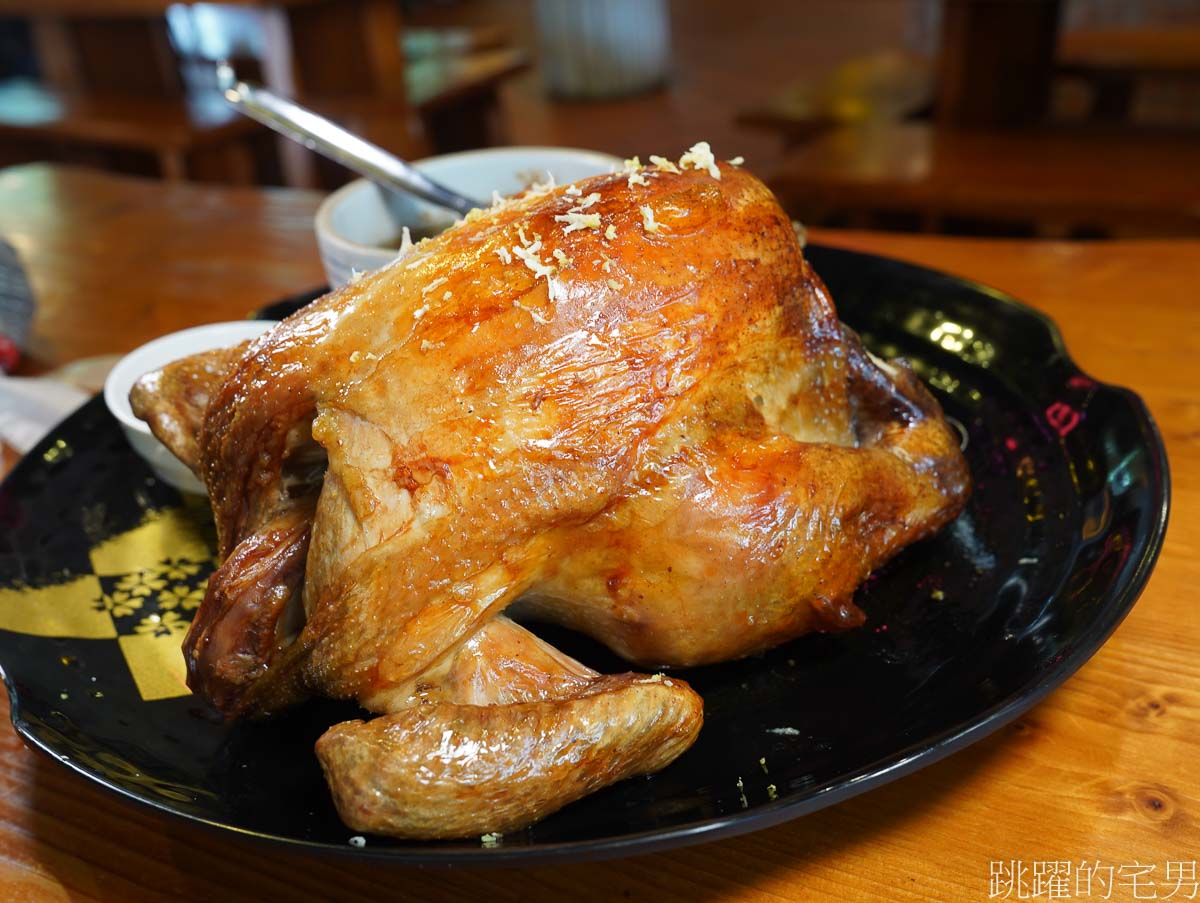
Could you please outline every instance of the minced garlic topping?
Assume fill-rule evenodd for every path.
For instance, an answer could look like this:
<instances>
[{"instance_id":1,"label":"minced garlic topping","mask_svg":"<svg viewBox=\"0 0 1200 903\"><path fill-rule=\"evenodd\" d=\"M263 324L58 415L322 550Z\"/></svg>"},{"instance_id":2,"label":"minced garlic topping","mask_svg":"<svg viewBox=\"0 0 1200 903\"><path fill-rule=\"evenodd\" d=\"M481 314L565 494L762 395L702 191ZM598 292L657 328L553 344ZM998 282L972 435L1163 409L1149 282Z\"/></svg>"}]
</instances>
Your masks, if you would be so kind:
<instances>
[{"instance_id":1,"label":"minced garlic topping","mask_svg":"<svg viewBox=\"0 0 1200 903\"><path fill-rule=\"evenodd\" d=\"M744 157L739 155L727 161L731 166L739 167L743 165L745 161Z\"/></svg>"},{"instance_id":2,"label":"minced garlic topping","mask_svg":"<svg viewBox=\"0 0 1200 903\"><path fill-rule=\"evenodd\" d=\"M553 174L547 171L547 181L543 183L539 183L535 182L527 188L526 196L533 197L549 193L556 188L555 180Z\"/></svg>"},{"instance_id":3,"label":"minced garlic topping","mask_svg":"<svg viewBox=\"0 0 1200 903\"><path fill-rule=\"evenodd\" d=\"M599 201L601 196L598 192L593 192L579 201L578 204L571 208L569 212L582 212Z\"/></svg>"},{"instance_id":4,"label":"minced garlic topping","mask_svg":"<svg viewBox=\"0 0 1200 903\"><path fill-rule=\"evenodd\" d=\"M598 229L601 223L599 214L590 214L578 212L567 212L569 213L554 216L555 221L568 224L563 231L567 233L588 228Z\"/></svg>"},{"instance_id":5,"label":"minced garlic topping","mask_svg":"<svg viewBox=\"0 0 1200 903\"><path fill-rule=\"evenodd\" d=\"M551 277L559 267L572 267L575 261L560 249L554 249L553 255L558 267L538 255L543 246L542 237L535 233L533 242L528 238L522 225L517 225L519 245L495 248L494 252L505 265L510 265L516 257L537 277ZM579 200L567 212L553 217L556 222L564 224L563 233L602 228L600 213L585 212L602 199L598 191L584 196L578 185L568 185L564 191L565 195ZM692 146L679 160L678 164L658 155L650 155L649 160L660 172L679 173L684 169L704 170L719 181L721 174L708 142L702 141ZM622 169L628 178L628 186L648 185L640 159L635 156L623 162ZM648 233L666 232L667 226L656 221L653 210L648 204L639 207L644 230ZM531 185L525 196L548 193L555 188L553 177L550 173L548 183ZM617 239L617 228L611 223L603 227L603 240L610 241ZM544 324L549 322L538 313L514 301L515 306L527 311L536 322ZM427 294L448 279L442 276L424 287L423 294ZM603 272L611 272L613 259L602 253ZM410 234L405 229L401 253L412 247ZM509 202L493 192L492 209ZM606 282L612 290L624 289L622 282L610 278ZM427 305L414 312L414 319L419 319L430 309ZM730 165L739 166L745 161L741 156L728 161ZM453 294L446 290L442 300L449 300ZM551 301L555 283L551 282Z\"/></svg>"},{"instance_id":6,"label":"minced garlic topping","mask_svg":"<svg viewBox=\"0 0 1200 903\"><path fill-rule=\"evenodd\" d=\"M554 271L553 266L541 260L536 253L543 247L540 239L530 243L526 237L522 227L518 227L518 234L522 242L521 246L516 244L512 249L512 253L524 263L534 274L535 278L551 275Z\"/></svg>"},{"instance_id":7,"label":"minced garlic topping","mask_svg":"<svg viewBox=\"0 0 1200 903\"><path fill-rule=\"evenodd\" d=\"M515 256L521 259L526 266L534 273L535 278L551 275L554 271L553 267L544 262L536 254L542 243L538 242L526 248L516 246L512 249Z\"/></svg>"},{"instance_id":8,"label":"minced garlic topping","mask_svg":"<svg viewBox=\"0 0 1200 903\"><path fill-rule=\"evenodd\" d=\"M534 321L542 325L546 325L550 322L536 310L523 306L518 299L514 299L513 303L513 307L523 310L528 313Z\"/></svg>"},{"instance_id":9,"label":"minced garlic topping","mask_svg":"<svg viewBox=\"0 0 1200 903\"><path fill-rule=\"evenodd\" d=\"M405 257L410 253L414 246L412 240L410 231L408 226L403 226L401 233L401 243L398 250L397 259L401 259Z\"/></svg>"},{"instance_id":10,"label":"minced garlic topping","mask_svg":"<svg viewBox=\"0 0 1200 903\"><path fill-rule=\"evenodd\" d=\"M662 171L672 173L678 173L681 171L672 160L656 155L649 155L650 162Z\"/></svg>"},{"instance_id":11,"label":"minced garlic topping","mask_svg":"<svg viewBox=\"0 0 1200 903\"><path fill-rule=\"evenodd\" d=\"M792 226L800 246L802 248L806 247L807 241L807 230L803 223L797 220L792 220Z\"/></svg>"},{"instance_id":12,"label":"minced garlic topping","mask_svg":"<svg viewBox=\"0 0 1200 903\"><path fill-rule=\"evenodd\" d=\"M654 233L667 228L659 224L655 221L652 208L648 205L643 205L639 208L643 218L643 225L646 232Z\"/></svg>"},{"instance_id":13,"label":"minced garlic topping","mask_svg":"<svg viewBox=\"0 0 1200 903\"><path fill-rule=\"evenodd\" d=\"M413 314L414 320L418 320L422 317L429 312L429 306L430 305L426 304L416 310L415 310Z\"/></svg>"},{"instance_id":14,"label":"minced garlic topping","mask_svg":"<svg viewBox=\"0 0 1200 903\"><path fill-rule=\"evenodd\" d=\"M685 169L707 170L712 177L719 180L721 178L719 169L708 142L702 141L694 145L680 158L679 167Z\"/></svg>"},{"instance_id":15,"label":"minced garlic topping","mask_svg":"<svg viewBox=\"0 0 1200 903\"><path fill-rule=\"evenodd\" d=\"M623 161L623 171L628 174L627 184L630 189L637 185L647 185L648 181L640 172L642 165L638 156Z\"/></svg>"},{"instance_id":16,"label":"minced garlic topping","mask_svg":"<svg viewBox=\"0 0 1200 903\"><path fill-rule=\"evenodd\" d=\"M430 283L426 284L422 290L422 294L427 294L431 292L439 286L447 282L448 278L443 276L433 280Z\"/></svg>"}]
</instances>

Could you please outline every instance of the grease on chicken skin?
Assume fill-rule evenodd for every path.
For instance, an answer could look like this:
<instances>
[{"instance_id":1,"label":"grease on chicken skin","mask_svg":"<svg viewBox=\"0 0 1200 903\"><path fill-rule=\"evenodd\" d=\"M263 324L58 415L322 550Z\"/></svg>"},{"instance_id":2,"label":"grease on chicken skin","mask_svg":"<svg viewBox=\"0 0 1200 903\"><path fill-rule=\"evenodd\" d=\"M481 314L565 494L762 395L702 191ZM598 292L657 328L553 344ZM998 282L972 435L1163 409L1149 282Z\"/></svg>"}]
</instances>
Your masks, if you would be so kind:
<instances>
[{"instance_id":1,"label":"grease on chicken skin","mask_svg":"<svg viewBox=\"0 0 1200 903\"><path fill-rule=\"evenodd\" d=\"M234 714L275 711L305 691L355 700L388 718L331 729L318 751L343 816L357 828L410 836L480 833L531 821L603 783L662 767L690 743L702 719L699 701L683 681L588 677L496 626L508 605L588 632L635 662L683 666L745 655L809 631L842 629L862 622L851 595L872 568L958 515L970 490L966 465L936 403L904 366L878 366L839 322L826 290L804 260L789 221L763 184L742 171L723 165L719 173L646 169L641 185L619 174L509 201L420 246L403 260L319 300L257 340L213 382L204 419L192 424L227 566L211 587L187 643L193 687ZM434 756L438 729L483 752L520 734L526 754L553 760L573 730L581 745L579 772L577 781L539 762L463 769L460 759ZM464 651L498 661L497 674L549 688L533 699L500 698L485 705L453 681ZM297 522L313 512L302 582L296 582ZM404 761L434 762L418 786L404 784ZM243 586L248 572L273 602L255 604ZM504 817L488 818L483 803L504 797ZM519 793L487 785L505 774ZM187 431L158 415L155 430ZM581 196L595 227L579 223ZM512 642L482 641L495 630Z\"/></svg>"}]
</instances>

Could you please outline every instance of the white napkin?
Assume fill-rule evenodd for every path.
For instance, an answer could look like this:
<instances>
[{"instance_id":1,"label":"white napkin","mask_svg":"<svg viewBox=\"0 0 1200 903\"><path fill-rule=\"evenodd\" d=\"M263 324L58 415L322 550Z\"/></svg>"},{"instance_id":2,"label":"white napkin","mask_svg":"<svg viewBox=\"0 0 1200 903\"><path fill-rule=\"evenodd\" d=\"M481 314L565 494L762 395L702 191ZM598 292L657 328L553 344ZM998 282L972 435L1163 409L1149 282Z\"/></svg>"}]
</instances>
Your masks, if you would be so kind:
<instances>
[{"instance_id":1,"label":"white napkin","mask_svg":"<svg viewBox=\"0 0 1200 903\"><path fill-rule=\"evenodd\" d=\"M0 439L24 455L54 426L88 399L88 394L73 386L47 377L13 377L0 373Z\"/></svg>"}]
</instances>

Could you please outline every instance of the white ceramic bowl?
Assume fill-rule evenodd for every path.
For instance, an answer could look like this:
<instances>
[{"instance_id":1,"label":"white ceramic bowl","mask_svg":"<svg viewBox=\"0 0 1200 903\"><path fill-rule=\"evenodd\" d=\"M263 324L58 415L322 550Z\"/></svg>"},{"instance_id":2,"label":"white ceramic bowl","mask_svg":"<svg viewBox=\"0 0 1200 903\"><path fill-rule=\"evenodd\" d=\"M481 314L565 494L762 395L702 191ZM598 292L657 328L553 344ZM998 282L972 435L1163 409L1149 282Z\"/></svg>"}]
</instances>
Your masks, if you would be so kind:
<instances>
[{"instance_id":1,"label":"white ceramic bowl","mask_svg":"<svg viewBox=\"0 0 1200 903\"><path fill-rule=\"evenodd\" d=\"M371 271L394 260L402 226L408 226L416 240L418 231L437 232L454 222L454 214L412 197L389 197L364 178L350 183L327 197L316 213L315 226L322 262L331 287L336 288L350 281L353 272ZM415 166L430 177L486 205L491 201L493 190L507 196L552 176L556 184L564 184L619 168L622 160L610 155L592 151L549 147L505 147L468 151L434 157L417 162Z\"/></svg>"},{"instance_id":2,"label":"white ceramic bowl","mask_svg":"<svg viewBox=\"0 0 1200 903\"><path fill-rule=\"evenodd\" d=\"M275 324L271 321L236 321L210 324L187 329L163 336L143 345L121 358L109 373L104 385L104 398L109 409L120 424L131 446L148 463L159 478L182 491L205 495L205 486L151 432L147 424L133 415L129 402L129 392L140 377L173 361L201 351L232 346L259 335Z\"/></svg>"}]
</instances>

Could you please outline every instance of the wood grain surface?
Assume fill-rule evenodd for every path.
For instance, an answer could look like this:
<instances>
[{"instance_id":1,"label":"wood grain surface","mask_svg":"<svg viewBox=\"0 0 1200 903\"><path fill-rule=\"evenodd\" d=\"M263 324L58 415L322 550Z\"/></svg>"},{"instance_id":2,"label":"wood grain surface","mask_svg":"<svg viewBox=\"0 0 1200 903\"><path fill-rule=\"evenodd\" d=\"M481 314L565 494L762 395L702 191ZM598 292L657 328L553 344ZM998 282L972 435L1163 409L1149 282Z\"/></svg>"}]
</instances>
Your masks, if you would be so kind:
<instances>
[{"instance_id":1,"label":"wood grain surface","mask_svg":"<svg viewBox=\"0 0 1200 903\"><path fill-rule=\"evenodd\" d=\"M1200 571L1200 242L1183 240L1073 244L823 232L817 241L903 258L980 280L1020 297L1057 319L1074 359L1094 378L1133 387L1148 402L1168 446L1174 489L1171 525L1158 567L1138 605L1100 652L1049 699L1003 731L921 772L829 809L778 827L703 846L611 862L503 870L423 870L297 855L189 826L104 792L24 745L7 726L0 730L0 900L574 900L652 899L664 901L987 900L992 862L1097 861L1114 867L1114 888L1081 894L1072 879L1066 899L1196 899L1194 880L1174 880L1200 857L1200 621L1196 608ZM30 373L89 355L118 352L171 329L242 315L277 296L310 288L321 280L309 219L319 198L312 194L157 185L63 169L29 167L0 173L0 233L14 242L29 268L39 303ZM1133 886L1133 864L1156 866Z\"/></svg>"},{"instance_id":2,"label":"wood grain surface","mask_svg":"<svg viewBox=\"0 0 1200 903\"><path fill-rule=\"evenodd\" d=\"M948 217L1031 225L1063 236L1078 228L1103 229L1105 235L1175 235L1193 237L1200 233L1200 142L1167 134L1102 134L1077 129L961 130L922 123L877 121L830 131L791 151L769 180L787 210L800 217L830 210L853 214L885 212L913 214L929 219Z\"/></svg>"}]
</instances>

